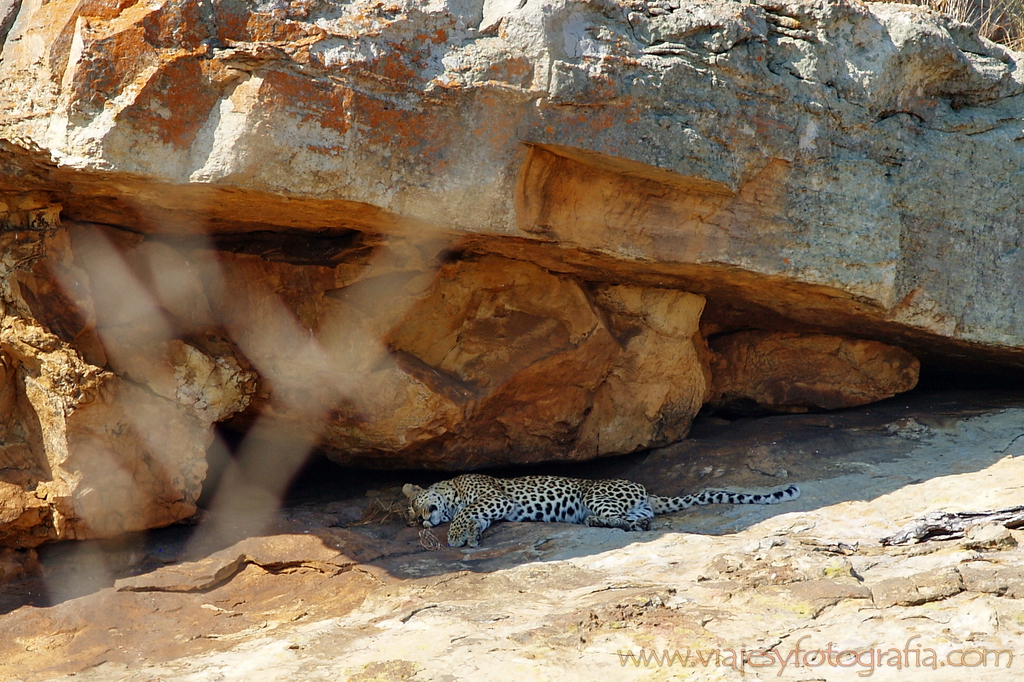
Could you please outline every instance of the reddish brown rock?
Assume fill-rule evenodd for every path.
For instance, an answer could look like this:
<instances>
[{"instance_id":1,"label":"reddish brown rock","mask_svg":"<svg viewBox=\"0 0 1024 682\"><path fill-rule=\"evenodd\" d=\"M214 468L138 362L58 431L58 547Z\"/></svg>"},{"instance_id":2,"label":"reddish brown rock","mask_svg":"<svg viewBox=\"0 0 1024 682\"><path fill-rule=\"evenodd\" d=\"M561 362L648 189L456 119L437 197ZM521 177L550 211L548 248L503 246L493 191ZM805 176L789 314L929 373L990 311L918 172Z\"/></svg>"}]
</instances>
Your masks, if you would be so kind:
<instances>
[{"instance_id":1,"label":"reddish brown rock","mask_svg":"<svg viewBox=\"0 0 1024 682\"><path fill-rule=\"evenodd\" d=\"M917 359L904 350L875 341L816 334L757 332L738 332L711 339L713 384L711 402L721 406L756 406L770 411L801 412L816 408L835 409L870 403L912 389L917 383L920 365Z\"/></svg>"},{"instance_id":2,"label":"reddish brown rock","mask_svg":"<svg viewBox=\"0 0 1024 682\"><path fill-rule=\"evenodd\" d=\"M701 350L704 343L697 330L704 303L703 297L676 290L629 286L605 286L596 288L596 300L606 313L610 324L623 349L594 398L593 407L584 425L577 451L581 455L590 452L596 455L621 454L676 441L686 436L692 420L705 401L710 384L710 375Z\"/></svg>"},{"instance_id":3,"label":"reddish brown rock","mask_svg":"<svg viewBox=\"0 0 1024 682\"><path fill-rule=\"evenodd\" d=\"M4 233L6 260L2 269L4 314L0 322L0 358L3 366L0 403L4 416L0 437L0 545L29 548L48 540L101 537L168 524L194 515L206 472L206 450L213 437L212 424L246 407L255 389L255 376L215 332L179 338L161 306L159 293L150 290L122 256L116 234L81 225L70 237L67 231ZM128 235L128 245L139 242Z\"/></svg>"},{"instance_id":4,"label":"reddish brown rock","mask_svg":"<svg viewBox=\"0 0 1024 682\"><path fill-rule=\"evenodd\" d=\"M287 624L308 622L311 617L336 617L354 610L381 581L373 575L373 566L351 571L356 561L326 543L342 546L348 531L317 529L319 536L281 534L251 538L198 561L186 561L168 566L148 566L144 574L118 581L104 569L107 560L116 565L118 559L93 546L72 557L62 573L46 573L51 582L34 589L53 596L61 608L24 608L5 614L4 629L11 636L0 644L0 679L40 680L82 673L81 661L103 658L99 666L137 665L140 660L170 662L184 654L221 650L252 629L268 632ZM13 559L0 548L0 575ZM173 624L174 635L168 635L171 613L183 616ZM136 550L126 559L137 562L143 553ZM120 642L141 637L129 647L121 646ZM79 598L59 599L62 594Z\"/></svg>"},{"instance_id":5,"label":"reddish brown rock","mask_svg":"<svg viewBox=\"0 0 1024 682\"><path fill-rule=\"evenodd\" d=\"M702 298L665 290L648 301L640 288L621 288L632 293L611 315L633 314L632 329L610 330L602 306L616 300L613 287L593 298L573 279L552 274L530 263L490 256L444 264L431 281L415 271L394 271L390 277L359 277L357 283L286 303L296 317L306 310L305 322L322 355L319 369L301 368L317 358L292 358L287 365L266 341L266 312L253 305L231 299L235 315L253 314L249 321L232 323L253 339L252 348L267 348L265 356L246 351L259 368L264 359L288 368L280 374L306 377L298 401L279 400L274 375L265 372L277 413L285 418L330 411L318 427L323 445L335 460L381 466L431 466L455 469L498 463L587 458L630 451L683 434L705 395L704 375L699 362L676 364L668 372L677 385L668 386L664 364L685 357L699 318ZM662 324L662 345L678 344L675 351L662 350L647 327ZM239 275L240 258L233 257L224 272L227 280ZM289 273L295 266L252 263L245 265ZM685 301L677 310L654 310L660 300ZM321 386L315 399L308 391ZM272 283L280 274L264 277Z\"/></svg>"},{"instance_id":6,"label":"reddish brown rock","mask_svg":"<svg viewBox=\"0 0 1024 682\"><path fill-rule=\"evenodd\" d=\"M433 371L422 374L439 391L454 384L463 398L465 421L451 426L443 448L450 453L438 459L477 466L488 461L533 461L567 457L573 450L582 423L592 404L594 392L604 379L621 350L593 305L576 281L549 274L533 264L491 256L443 267L429 296L410 310L400 325L388 337L390 346L417 359Z\"/></svg>"},{"instance_id":7,"label":"reddish brown rock","mask_svg":"<svg viewBox=\"0 0 1024 682\"><path fill-rule=\"evenodd\" d=\"M694 344L703 298L682 291L606 285L590 292L574 278L553 274L531 263L489 255L439 264L413 244L392 239L361 265L296 265L243 254L218 253L221 283L211 298L211 308L261 375L260 410L306 431L336 461L382 467L417 466L462 469L500 463L592 458L670 442L685 435L706 394L708 380Z\"/></svg>"}]
</instances>

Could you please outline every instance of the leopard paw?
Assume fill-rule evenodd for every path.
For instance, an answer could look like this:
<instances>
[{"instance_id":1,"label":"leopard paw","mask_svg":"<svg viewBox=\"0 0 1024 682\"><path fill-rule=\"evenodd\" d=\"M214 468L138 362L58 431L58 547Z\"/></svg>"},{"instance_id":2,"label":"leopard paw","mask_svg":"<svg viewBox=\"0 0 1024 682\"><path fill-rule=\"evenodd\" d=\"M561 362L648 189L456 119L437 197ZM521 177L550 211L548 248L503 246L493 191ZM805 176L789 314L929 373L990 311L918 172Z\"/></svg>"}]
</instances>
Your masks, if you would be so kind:
<instances>
[{"instance_id":1,"label":"leopard paw","mask_svg":"<svg viewBox=\"0 0 1024 682\"><path fill-rule=\"evenodd\" d=\"M587 526L593 527L616 528L628 531L633 529L631 522L621 518L613 517L594 516L587 517L585 522Z\"/></svg>"},{"instance_id":2,"label":"leopard paw","mask_svg":"<svg viewBox=\"0 0 1024 682\"><path fill-rule=\"evenodd\" d=\"M634 521L630 523L630 531L649 531L651 527L652 519L648 518L642 518Z\"/></svg>"},{"instance_id":3,"label":"leopard paw","mask_svg":"<svg viewBox=\"0 0 1024 682\"><path fill-rule=\"evenodd\" d=\"M478 547L480 543L481 533L478 527L460 524L457 525L453 523L449 530L448 537L448 546L456 548L466 545L470 547Z\"/></svg>"}]
</instances>

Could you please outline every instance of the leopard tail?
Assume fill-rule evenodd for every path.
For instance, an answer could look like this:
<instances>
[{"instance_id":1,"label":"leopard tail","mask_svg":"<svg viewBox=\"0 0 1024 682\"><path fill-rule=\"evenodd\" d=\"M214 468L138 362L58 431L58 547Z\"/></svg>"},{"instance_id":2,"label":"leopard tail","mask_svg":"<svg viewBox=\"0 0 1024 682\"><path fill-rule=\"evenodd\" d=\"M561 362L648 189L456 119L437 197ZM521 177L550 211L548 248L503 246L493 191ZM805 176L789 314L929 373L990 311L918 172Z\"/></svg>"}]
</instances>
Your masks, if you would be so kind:
<instances>
[{"instance_id":1,"label":"leopard tail","mask_svg":"<svg viewBox=\"0 0 1024 682\"><path fill-rule=\"evenodd\" d=\"M792 485L785 489L765 494L751 494L720 490L709 490L696 494L677 497L665 497L653 495L648 496L649 503L655 515L677 512L695 505L720 504L776 504L794 500L800 497L801 491L796 485Z\"/></svg>"}]
</instances>

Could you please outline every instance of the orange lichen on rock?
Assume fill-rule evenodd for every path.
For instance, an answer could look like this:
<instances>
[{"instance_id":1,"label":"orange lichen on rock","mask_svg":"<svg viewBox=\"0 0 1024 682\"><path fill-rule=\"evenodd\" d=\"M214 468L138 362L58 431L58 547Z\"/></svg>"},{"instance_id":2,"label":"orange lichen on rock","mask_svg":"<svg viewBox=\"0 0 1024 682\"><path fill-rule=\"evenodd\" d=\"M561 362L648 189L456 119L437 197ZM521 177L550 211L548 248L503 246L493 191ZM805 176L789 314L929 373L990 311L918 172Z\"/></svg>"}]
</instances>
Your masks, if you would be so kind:
<instances>
[{"instance_id":1,"label":"orange lichen on rock","mask_svg":"<svg viewBox=\"0 0 1024 682\"><path fill-rule=\"evenodd\" d=\"M352 122L352 104L355 94L348 88L336 83L311 80L286 72L275 70L269 70L264 75L259 94L261 107L269 111L283 111L294 116L302 122L311 122L335 131L342 136L350 129Z\"/></svg>"},{"instance_id":2,"label":"orange lichen on rock","mask_svg":"<svg viewBox=\"0 0 1024 682\"><path fill-rule=\"evenodd\" d=\"M185 150L191 145L219 96L218 91L210 83L201 64L188 56L163 63L148 79L133 103L118 114L118 119L142 133L152 135L164 143Z\"/></svg>"}]
</instances>

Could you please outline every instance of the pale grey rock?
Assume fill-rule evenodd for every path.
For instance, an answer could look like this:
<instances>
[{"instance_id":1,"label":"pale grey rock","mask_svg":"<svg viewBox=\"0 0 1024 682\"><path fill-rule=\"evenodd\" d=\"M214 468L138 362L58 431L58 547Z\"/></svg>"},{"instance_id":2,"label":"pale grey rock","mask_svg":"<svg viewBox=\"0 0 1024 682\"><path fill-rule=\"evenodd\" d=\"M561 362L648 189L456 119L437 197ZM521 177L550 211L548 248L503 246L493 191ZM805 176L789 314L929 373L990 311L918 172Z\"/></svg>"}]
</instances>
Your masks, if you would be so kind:
<instances>
[{"instance_id":1,"label":"pale grey rock","mask_svg":"<svg viewBox=\"0 0 1024 682\"><path fill-rule=\"evenodd\" d=\"M441 0L429 3L398 2L387 12L372 3L331 1L277 8L218 4L191 16L171 2L145 19L157 28L132 33L143 19L104 10L79 27L71 13L49 16L36 9L20 20L0 65L0 137L55 161L76 217L144 230L197 229L190 213L199 198L217 229L250 230L237 205L260 212L261 227L403 229L471 239L470 248L556 262L561 269L674 286L779 313L789 320L892 342L933 357L1021 362L1018 351L1024 344L1020 171L1024 79L1015 53L979 37L974 30L924 8L903 4L837 2L640 2L545 0ZM161 41L171 30L188 53L168 52ZM154 210L143 226L123 202ZM274 197L288 197L288 210L267 208ZM174 81L187 99L163 87ZM131 54L134 67L114 68ZM168 194L160 183L181 185Z\"/></svg>"}]
</instances>

